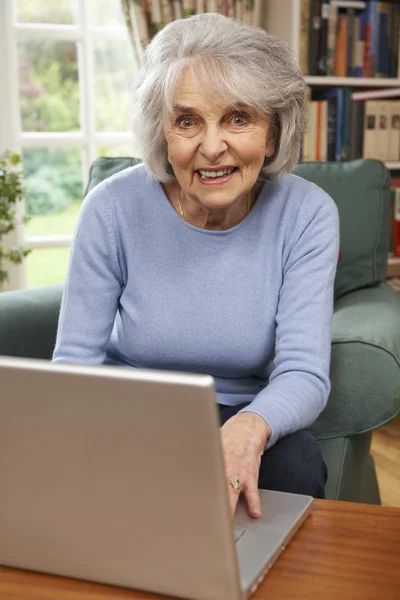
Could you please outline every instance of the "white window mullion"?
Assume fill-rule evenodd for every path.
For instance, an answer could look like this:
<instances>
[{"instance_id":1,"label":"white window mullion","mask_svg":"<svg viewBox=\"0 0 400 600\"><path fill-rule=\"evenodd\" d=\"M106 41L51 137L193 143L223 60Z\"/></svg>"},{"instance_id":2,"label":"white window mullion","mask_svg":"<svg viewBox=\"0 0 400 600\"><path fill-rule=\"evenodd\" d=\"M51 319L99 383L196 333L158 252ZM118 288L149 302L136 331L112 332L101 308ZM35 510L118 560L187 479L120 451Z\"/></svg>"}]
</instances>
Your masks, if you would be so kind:
<instances>
[{"instance_id":1,"label":"white window mullion","mask_svg":"<svg viewBox=\"0 0 400 600\"><path fill-rule=\"evenodd\" d=\"M22 132L20 136L20 146L27 148L41 148L39 147L53 148L81 147L87 143L87 139L82 132L64 132L60 133L56 132Z\"/></svg>"},{"instance_id":2,"label":"white window mullion","mask_svg":"<svg viewBox=\"0 0 400 600\"><path fill-rule=\"evenodd\" d=\"M96 62L95 57L96 43L100 41L120 42L124 40L129 41L128 29L122 24L107 26L93 25L91 17L91 5L89 0L77 0L79 9L79 21L72 25L29 23L18 22L15 13L16 0L0 0L0 51L3 58L3 69L0 73L0 152L7 149L21 153L24 148L80 148L82 153L82 176L83 190L87 186L90 167L96 158L99 146L116 147L132 144L130 131L110 132L96 132ZM21 125L18 54L18 44L31 41L39 42L43 40L64 41L77 44L77 53L79 81L80 122L80 131L66 132L24 132ZM71 242L72 235L55 235L26 238L24 225L20 224L18 230L7 237L13 245L20 244L32 250L68 247ZM8 289L25 288L27 283L26 261L20 266L11 265ZM18 209L19 216L23 216L23 203Z\"/></svg>"},{"instance_id":3,"label":"white window mullion","mask_svg":"<svg viewBox=\"0 0 400 600\"><path fill-rule=\"evenodd\" d=\"M82 41L89 31L93 39L116 41L123 39L129 39L127 31L125 27L92 27L88 21L86 29L83 25L67 25L45 24L23 23L13 24L12 28L13 34L18 41L31 40L39 40L46 39L66 41ZM83 0L81 4L81 13L83 16L83 11L87 9L87 18L90 19L88 3Z\"/></svg>"},{"instance_id":4,"label":"white window mullion","mask_svg":"<svg viewBox=\"0 0 400 600\"><path fill-rule=\"evenodd\" d=\"M21 153L19 134L21 130L21 123L19 107L19 74L17 50L17 43L12 34L14 27L14 20L12 0L6 0L0 3L0 55L2 59L2 70L0 90L0 152L9 151ZM26 287L26 265L24 261L20 266L10 262L6 266L9 278L3 286L3 290L12 289L20 289ZM5 246L12 246L24 244L24 226L22 219L24 212L24 202L20 201L16 207L16 217L18 223L15 230L3 237L2 242Z\"/></svg>"},{"instance_id":5,"label":"white window mullion","mask_svg":"<svg viewBox=\"0 0 400 600\"><path fill-rule=\"evenodd\" d=\"M81 27L76 25L35 24L27 23L19 23L14 25L13 30L14 35L17 41L23 41L27 39L32 40L41 40L46 39L66 41L75 41L83 39L83 32Z\"/></svg>"},{"instance_id":6,"label":"white window mullion","mask_svg":"<svg viewBox=\"0 0 400 600\"><path fill-rule=\"evenodd\" d=\"M25 245L27 249L49 249L67 247L71 246L72 235L56 235L52 236L43 236L31 237L27 239Z\"/></svg>"},{"instance_id":7,"label":"white window mullion","mask_svg":"<svg viewBox=\"0 0 400 600\"><path fill-rule=\"evenodd\" d=\"M82 25L84 36L82 42L82 56L80 56L79 71L81 77L79 83L80 89L81 111L81 129L86 139L85 149L83 159L83 183L85 188L88 181L89 169L96 157L95 129L95 116L94 87L95 74L93 38L91 34L90 21L90 11L89 2L84 0L80 0L80 6Z\"/></svg>"}]
</instances>

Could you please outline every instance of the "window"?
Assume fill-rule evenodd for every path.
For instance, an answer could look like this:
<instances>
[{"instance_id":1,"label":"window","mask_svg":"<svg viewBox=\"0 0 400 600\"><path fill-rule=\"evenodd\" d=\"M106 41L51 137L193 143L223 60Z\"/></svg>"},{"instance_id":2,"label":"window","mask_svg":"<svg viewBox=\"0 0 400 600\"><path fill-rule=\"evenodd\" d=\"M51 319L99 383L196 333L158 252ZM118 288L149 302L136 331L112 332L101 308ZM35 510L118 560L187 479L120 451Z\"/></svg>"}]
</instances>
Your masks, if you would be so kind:
<instances>
[{"instance_id":1,"label":"window","mask_svg":"<svg viewBox=\"0 0 400 600\"><path fill-rule=\"evenodd\" d=\"M0 7L0 38L5 49L11 81L8 97L0 98L0 109L4 106L6 114L3 118L10 124L9 133L0 137L0 148L20 151L23 157L26 192L25 197L26 213L32 218L20 233L20 240L33 250L25 263L26 276L21 279L18 287L60 283L65 279L71 237L87 181L90 165L97 156L135 155L131 137L132 109L131 89L138 63L127 32L119 0L6 0Z\"/></svg>"}]
</instances>

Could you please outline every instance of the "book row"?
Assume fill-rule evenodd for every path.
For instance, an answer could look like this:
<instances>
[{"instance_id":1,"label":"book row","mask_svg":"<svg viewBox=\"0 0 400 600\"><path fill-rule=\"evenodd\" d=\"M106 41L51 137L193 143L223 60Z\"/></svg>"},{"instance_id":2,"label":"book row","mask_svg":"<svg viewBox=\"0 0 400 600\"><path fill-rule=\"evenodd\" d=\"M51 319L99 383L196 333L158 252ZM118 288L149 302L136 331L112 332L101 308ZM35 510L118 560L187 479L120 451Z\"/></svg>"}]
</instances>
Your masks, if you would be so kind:
<instances>
[{"instance_id":1,"label":"book row","mask_svg":"<svg viewBox=\"0 0 400 600\"><path fill-rule=\"evenodd\" d=\"M303 139L301 155L301 161L344 161L362 158L375 158L384 161L400 161L400 90L397 91L398 99L395 97L382 99L368 98L368 92L353 92L352 88L346 87L339 87L326 90L314 90L307 103L308 111L308 127ZM387 95L396 90L387 90Z\"/></svg>"},{"instance_id":2,"label":"book row","mask_svg":"<svg viewBox=\"0 0 400 600\"><path fill-rule=\"evenodd\" d=\"M343 0L301 0L300 51L300 66L303 74L324 76L396 78L398 75L400 27L400 6L397 0L384 1L372 0L361 1Z\"/></svg>"}]
</instances>

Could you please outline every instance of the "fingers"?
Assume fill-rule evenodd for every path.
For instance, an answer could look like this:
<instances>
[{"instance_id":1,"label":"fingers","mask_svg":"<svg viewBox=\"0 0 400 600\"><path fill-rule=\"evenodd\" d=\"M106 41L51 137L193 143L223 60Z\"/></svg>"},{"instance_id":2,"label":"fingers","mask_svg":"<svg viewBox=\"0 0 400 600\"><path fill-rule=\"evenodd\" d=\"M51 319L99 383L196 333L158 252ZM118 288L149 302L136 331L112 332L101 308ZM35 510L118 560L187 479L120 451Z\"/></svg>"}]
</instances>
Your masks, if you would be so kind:
<instances>
[{"instance_id":1,"label":"fingers","mask_svg":"<svg viewBox=\"0 0 400 600\"><path fill-rule=\"evenodd\" d=\"M254 518L260 518L262 513L261 502L259 492L257 486L257 479L252 478L247 480L245 484L242 488L242 490L235 490L229 484L228 488L231 511L232 516L234 516L240 494L243 493L247 502L249 515Z\"/></svg>"},{"instance_id":2,"label":"fingers","mask_svg":"<svg viewBox=\"0 0 400 600\"><path fill-rule=\"evenodd\" d=\"M229 485L228 492L229 490L229 500L231 509L231 513L232 517L234 516L239 497L241 491L237 491L233 490Z\"/></svg>"},{"instance_id":3,"label":"fingers","mask_svg":"<svg viewBox=\"0 0 400 600\"><path fill-rule=\"evenodd\" d=\"M259 492L257 486L257 482L253 481L249 481L247 485L244 490L244 494L248 505L248 511L250 516L254 518L259 518L262 512L261 509L261 504Z\"/></svg>"}]
</instances>

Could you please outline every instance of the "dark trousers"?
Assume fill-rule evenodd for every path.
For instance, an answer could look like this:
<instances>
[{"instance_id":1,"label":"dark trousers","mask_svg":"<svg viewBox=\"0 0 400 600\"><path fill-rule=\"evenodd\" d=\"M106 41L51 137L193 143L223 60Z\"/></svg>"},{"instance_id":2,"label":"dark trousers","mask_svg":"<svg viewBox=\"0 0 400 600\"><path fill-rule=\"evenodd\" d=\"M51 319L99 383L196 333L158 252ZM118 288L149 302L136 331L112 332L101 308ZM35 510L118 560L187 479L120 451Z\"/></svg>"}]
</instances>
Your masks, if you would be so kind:
<instances>
[{"instance_id":1,"label":"dark trousers","mask_svg":"<svg viewBox=\"0 0 400 600\"><path fill-rule=\"evenodd\" d=\"M303 429L294 433L279 439L273 447L265 451L261 460L258 485L259 489L274 490L309 495L315 498L325 498L325 486L327 479L327 468L323 460L318 444L312 435ZM220 422L221 426L247 404L233 406L219 405Z\"/></svg>"}]
</instances>

